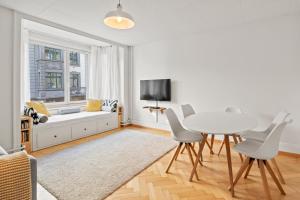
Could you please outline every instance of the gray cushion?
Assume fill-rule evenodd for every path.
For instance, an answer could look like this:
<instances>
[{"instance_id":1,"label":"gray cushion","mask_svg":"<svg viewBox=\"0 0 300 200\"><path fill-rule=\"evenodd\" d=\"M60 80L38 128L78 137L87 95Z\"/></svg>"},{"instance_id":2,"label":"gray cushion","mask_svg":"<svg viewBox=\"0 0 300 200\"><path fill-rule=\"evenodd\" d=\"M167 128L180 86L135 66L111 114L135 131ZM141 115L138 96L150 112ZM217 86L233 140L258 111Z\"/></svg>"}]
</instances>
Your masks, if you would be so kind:
<instances>
[{"instance_id":1,"label":"gray cushion","mask_svg":"<svg viewBox=\"0 0 300 200\"><path fill-rule=\"evenodd\" d=\"M46 123L48 120L48 116L44 115L45 114L38 113L39 121L39 123Z\"/></svg>"}]
</instances>

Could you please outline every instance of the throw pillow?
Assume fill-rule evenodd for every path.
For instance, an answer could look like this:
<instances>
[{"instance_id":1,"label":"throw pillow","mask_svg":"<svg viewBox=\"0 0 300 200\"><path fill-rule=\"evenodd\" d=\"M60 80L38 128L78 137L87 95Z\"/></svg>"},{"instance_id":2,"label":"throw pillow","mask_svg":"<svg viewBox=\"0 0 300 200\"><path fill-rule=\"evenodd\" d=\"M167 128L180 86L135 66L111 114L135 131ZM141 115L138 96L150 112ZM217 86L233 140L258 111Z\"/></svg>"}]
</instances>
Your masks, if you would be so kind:
<instances>
[{"instance_id":1,"label":"throw pillow","mask_svg":"<svg viewBox=\"0 0 300 200\"><path fill-rule=\"evenodd\" d=\"M29 107L25 106L24 109L24 115L29 116L33 118L33 124L38 124L40 120L40 119L37 112L31 107Z\"/></svg>"},{"instance_id":2,"label":"throw pillow","mask_svg":"<svg viewBox=\"0 0 300 200\"><path fill-rule=\"evenodd\" d=\"M33 101L29 101L31 102L28 102L25 104L29 107L33 108L35 110L39 113L43 114L49 117L50 115L51 117L51 115L48 110L44 103L43 102Z\"/></svg>"},{"instance_id":3,"label":"throw pillow","mask_svg":"<svg viewBox=\"0 0 300 200\"><path fill-rule=\"evenodd\" d=\"M102 108L103 111L112 112L116 112L117 110L117 108L118 100L104 100L104 102Z\"/></svg>"},{"instance_id":4,"label":"throw pillow","mask_svg":"<svg viewBox=\"0 0 300 200\"><path fill-rule=\"evenodd\" d=\"M89 112L94 112L101 111L102 107L102 101L97 99L89 99L87 102L86 111Z\"/></svg>"}]
</instances>

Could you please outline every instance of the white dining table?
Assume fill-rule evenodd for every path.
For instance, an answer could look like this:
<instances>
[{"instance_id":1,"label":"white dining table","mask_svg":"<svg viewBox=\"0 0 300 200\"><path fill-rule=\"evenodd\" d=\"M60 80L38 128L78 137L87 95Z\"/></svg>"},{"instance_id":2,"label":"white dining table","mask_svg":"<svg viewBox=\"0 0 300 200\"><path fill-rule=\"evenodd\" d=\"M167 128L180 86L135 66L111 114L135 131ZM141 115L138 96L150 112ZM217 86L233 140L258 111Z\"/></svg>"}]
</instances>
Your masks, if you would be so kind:
<instances>
[{"instance_id":1,"label":"white dining table","mask_svg":"<svg viewBox=\"0 0 300 200\"><path fill-rule=\"evenodd\" d=\"M200 112L202 113L197 113L187 117L183 121L184 126L188 129L200 133L198 134L203 134L203 140L201 141L197 157L190 177L190 181L192 181L194 175L197 168L198 162L202 154L202 151L204 147L208 134L220 135L224 135L224 139L226 150L227 160L228 166L229 178L231 189L231 193L233 197L234 195L233 174L232 169L231 152L230 147L229 136L240 133L244 131L250 130L256 128L257 124L257 120L253 117L247 114L243 114L223 112Z\"/></svg>"}]
</instances>

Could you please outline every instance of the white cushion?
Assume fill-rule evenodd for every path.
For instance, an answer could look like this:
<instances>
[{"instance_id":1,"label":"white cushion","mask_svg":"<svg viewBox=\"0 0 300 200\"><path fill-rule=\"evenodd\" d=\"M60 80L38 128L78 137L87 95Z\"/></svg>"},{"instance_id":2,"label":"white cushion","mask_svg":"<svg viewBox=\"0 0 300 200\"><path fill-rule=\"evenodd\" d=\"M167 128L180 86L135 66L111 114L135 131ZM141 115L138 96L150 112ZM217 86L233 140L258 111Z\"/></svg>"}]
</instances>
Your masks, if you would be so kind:
<instances>
[{"instance_id":1,"label":"white cushion","mask_svg":"<svg viewBox=\"0 0 300 200\"><path fill-rule=\"evenodd\" d=\"M84 112L68 114L60 115L54 115L48 118L48 121L45 123L39 124L35 126L43 126L57 123L62 122L66 122L71 121L76 119L89 118L97 117L102 116L109 115L113 114L111 112L101 111L97 112Z\"/></svg>"}]
</instances>

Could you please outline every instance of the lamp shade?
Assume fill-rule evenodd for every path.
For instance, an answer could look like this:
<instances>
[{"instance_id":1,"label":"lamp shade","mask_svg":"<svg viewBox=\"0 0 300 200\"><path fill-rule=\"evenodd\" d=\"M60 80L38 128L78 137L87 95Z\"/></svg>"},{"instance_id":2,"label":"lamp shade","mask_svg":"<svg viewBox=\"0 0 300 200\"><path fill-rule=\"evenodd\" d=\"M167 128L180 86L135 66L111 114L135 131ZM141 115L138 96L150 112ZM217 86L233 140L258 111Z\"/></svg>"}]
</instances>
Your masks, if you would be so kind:
<instances>
[{"instance_id":1,"label":"lamp shade","mask_svg":"<svg viewBox=\"0 0 300 200\"><path fill-rule=\"evenodd\" d=\"M118 4L117 9L118 10L108 12L105 16L104 20L104 24L112 28L117 29L129 29L134 27L135 26L135 22L130 14L127 13L122 10L122 8L121 4Z\"/></svg>"}]
</instances>

